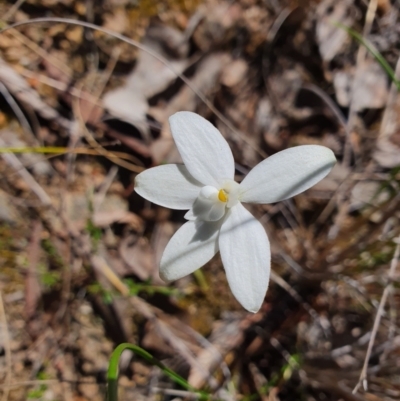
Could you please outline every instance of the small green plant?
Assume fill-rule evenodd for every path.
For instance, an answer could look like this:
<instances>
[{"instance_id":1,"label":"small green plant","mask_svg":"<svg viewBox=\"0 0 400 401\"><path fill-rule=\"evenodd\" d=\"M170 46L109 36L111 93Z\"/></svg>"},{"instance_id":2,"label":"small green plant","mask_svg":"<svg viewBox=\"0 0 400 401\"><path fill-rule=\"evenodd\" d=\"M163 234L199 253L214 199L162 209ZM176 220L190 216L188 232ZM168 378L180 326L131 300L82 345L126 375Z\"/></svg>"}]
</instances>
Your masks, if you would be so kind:
<instances>
[{"instance_id":1,"label":"small green plant","mask_svg":"<svg viewBox=\"0 0 400 401\"><path fill-rule=\"evenodd\" d=\"M157 294L156 293L168 296L174 295L178 296L182 294L179 290L167 287L161 286L156 286L152 285L150 281L143 283L138 283L131 279L124 279L123 282L129 289L129 295L134 296L138 295L140 293L145 293L151 295ZM94 294L101 295L105 304L110 304L115 297L122 296L115 290L109 290L104 288L99 282L95 282L86 287L89 293Z\"/></svg>"},{"instance_id":2,"label":"small green plant","mask_svg":"<svg viewBox=\"0 0 400 401\"><path fill-rule=\"evenodd\" d=\"M175 295L181 295L180 291L176 289L163 286L156 286L152 285L150 280L144 283L138 283L131 279L124 279L123 282L128 286L130 295L137 295L140 293L146 293L150 295L157 293L168 296Z\"/></svg>"},{"instance_id":3,"label":"small green plant","mask_svg":"<svg viewBox=\"0 0 400 401\"><path fill-rule=\"evenodd\" d=\"M62 268L64 268L64 263L62 258L59 254L58 251L50 239L44 239L41 244L43 249L48 256L50 260L51 263L57 267Z\"/></svg>"},{"instance_id":4,"label":"small green plant","mask_svg":"<svg viewBox=\"0 0 400 401\"><path fill-rule=\"evenodd\" d=\"M88 218L86 226L86 230L88 233L92 241L93 247L96 249L102 236L102 231L99 227L95 226L92 220Z\"/></svg>"},{"instance_id":5,"label":"small green plant","mask_svg":"<svg viewBox=\"0 0 400 401\"><path fill-rule=\"evenodd\" d=\"M46 288L51 289L58 285L61 281L61 276L60 272L56 271L50 271L45 268L47 267L44 267L40 268L41 273L40 274L40 278L42 283Z\"/></svg>"},{"instance_id":6,"label":"small green plant","mask_svg":"<svg viewBox=\"0 0 400 401\"><path fill-rule=\"evenodd\" d=\"M40 383L42 384L38 384L37 388L34 389L29 391L27 397L29 399L42 399L46 390L49 388L46 384ZM47 375L43 372L39 372L37 375L37 380L44 380L48 379Z\"/></svg>"}]
</instances>

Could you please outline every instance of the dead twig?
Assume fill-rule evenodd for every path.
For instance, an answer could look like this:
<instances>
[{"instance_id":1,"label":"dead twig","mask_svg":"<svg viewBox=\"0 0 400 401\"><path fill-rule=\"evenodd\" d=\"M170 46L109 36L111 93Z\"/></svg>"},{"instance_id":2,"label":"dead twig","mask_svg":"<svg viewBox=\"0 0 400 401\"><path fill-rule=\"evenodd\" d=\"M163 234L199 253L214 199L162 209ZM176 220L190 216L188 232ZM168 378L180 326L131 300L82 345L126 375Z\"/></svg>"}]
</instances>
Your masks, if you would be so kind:
<instances>
[{"instance_id":1,"label":"dead twig","mask_svg":"<svg viewBox=\"0 0 400 401\"><path fill-rule=\"evenodd\" d=\"M6 12L2 18L2 20L6 21L10 19L18 10L23 4L27 0L17 0L15 4Z\"/></svg>"},{"instance_id":2,"label":"dead twig","mask_svg":"<svg viewBox=\"0 0 400 401\"><path fill-rule=\"evenodd\" d=\"M371 356L372 350L376 336L387 299L391 292L393 288L393 281L400 254L400 236L394 240L397 244L390 266L388 277L389 281L383 293L378 309L375 319L364 363L359 379L357 384L353 390L354 395L359 389L361 384L366 392L368 387L367 378L367 373L369 360Z\"/></svg>"},{"instance_id":3,"label":"dead twig","mask_svg":"<svg viewBox=\"0 0 400 401\"><path fill-rule=\"evenodd\" d=\"M5 85L1 82L0 83L0 92L11 108L21 125L26 134L30 136L34 136L30 125L28 121L20 107L14 99Z\"/></svg>"},{"instance_id":4,"label":"dead twig","mask_svg":"<svg viewBox=\"0 0 400 401\"><path fill-rule=\"evenodd\" d=\"M43 205L48 206L53 205L50 197L23 165L21 161L17 157L14 153L4 153L0 156L2 156L7 163L13 167L24 180L30 188L37 196L39 198ZM0 147L6 147L4 142L0 137Z\"/></svg>"}]
</instances>

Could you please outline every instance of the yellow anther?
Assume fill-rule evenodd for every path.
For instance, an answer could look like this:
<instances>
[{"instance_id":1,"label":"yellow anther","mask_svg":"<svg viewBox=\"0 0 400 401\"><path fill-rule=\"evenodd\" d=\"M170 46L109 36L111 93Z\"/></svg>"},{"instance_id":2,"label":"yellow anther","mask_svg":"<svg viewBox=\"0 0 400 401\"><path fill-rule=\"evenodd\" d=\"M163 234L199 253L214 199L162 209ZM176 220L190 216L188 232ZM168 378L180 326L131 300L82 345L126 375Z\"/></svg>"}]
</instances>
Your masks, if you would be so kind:
<instances>
[{"instance_id":1,"label":"yellow anther","mask_svg":"<svg viewBox=\"0 0 400 401\"><path fill-rule=\"evenodd\" d=\"M218 199L222 202L226 202L228 201L228 197L226 193L223 189L221 189L218 194Z\"/></svg>"}]
</instances>

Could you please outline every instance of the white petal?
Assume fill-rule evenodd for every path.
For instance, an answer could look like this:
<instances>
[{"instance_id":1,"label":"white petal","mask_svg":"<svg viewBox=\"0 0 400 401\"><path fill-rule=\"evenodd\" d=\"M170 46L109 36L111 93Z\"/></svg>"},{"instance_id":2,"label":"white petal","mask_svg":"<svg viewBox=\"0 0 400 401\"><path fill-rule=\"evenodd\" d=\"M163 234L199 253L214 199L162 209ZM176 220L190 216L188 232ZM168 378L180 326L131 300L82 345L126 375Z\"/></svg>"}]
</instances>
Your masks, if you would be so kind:
<instances>
[{"instance_id":1,"label":"white petal","mask_svg":"<svg viewBox=\"0 0 400 401\"><path fill-rule=\"evenodd\" d=\"M197 216L195 216L192 209L190 209L184 216L185 219L188 220L193 221L197 219Z\"/></svg>"},{"instance_id":2,"label":"white petal","mask_svg":"<svg viewBox=\"0 0 400 401\"><path fill-rule=\"evenodd\" d=\"M192 176L205 185L212 185L218 188L222 179L234 179L234 161L232 153L228 144L219 131L208 121L202 117L192 112L179 112L169 117L169 122L171 127L171 131L178 149L185 165Z\"/></svg>"},{"instance_id":3,"label":"white petal","mask_svg":"<svg viewBox=\"0 0 400 401\"><path fill-rule=\"evenodd\" d=\"M144 198L154 203L168 208L181 210L190 209L198 195L201 189L202 185L190 175L185 166L174 164L169 164L148 169L136 176L134 190Z\"/></svg>"},{"instance_id":4,"label":"white petal","mask_svg":"<svg viewBox=\"0 0 400 401\"><path fill-rule=\"evenodd\" d=\"M161 259L160 268L160 277L166 281L173 281L183 277L193 272L208 262L218 251L218 235L221 224L217 222L188 221L177 231L171 239L166 248Z\"/></svg>"},{"instance_id":5,"label":"white petal","mask_svg":"<svg viewBox=\"0 0 400 401\"><path fill-rule=\"evenodd\" d=\"M240 199L242 202L259 203L271 203L283 200L296 195L308 189L324 178L330 171L336 162L336 159L332 151L328 148L316 145L305 145L287 149L267 158L252 169L249 174L245 177L240 186L241 195Z\"/></svg>"},{"instance_id":6,"label":"white petal","mask_svg":"<svg viewBox=\"0 0 400 401\"><path fill-rule=\"evenodd\" d=\"M246 210L242 204L239 203L231 209L221 228L219 239L219 246L222 260L230 287L235 297L242 305L246 309L251 312L257 312L262 304L268 287L270 272L270 247L268 238L264 229L260 222L252 216L250 212Z\"/></svg>"}]
</instances>

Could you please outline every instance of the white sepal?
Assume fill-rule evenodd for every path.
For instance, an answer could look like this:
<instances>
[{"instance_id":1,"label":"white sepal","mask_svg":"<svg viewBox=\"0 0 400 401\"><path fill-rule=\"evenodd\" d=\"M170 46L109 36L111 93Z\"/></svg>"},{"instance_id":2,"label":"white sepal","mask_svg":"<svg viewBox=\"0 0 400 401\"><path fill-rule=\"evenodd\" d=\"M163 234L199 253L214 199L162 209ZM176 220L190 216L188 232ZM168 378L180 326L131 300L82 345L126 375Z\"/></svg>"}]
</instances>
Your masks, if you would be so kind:
<instances>
[{"instance_id":1,"label":"white sepal","mask_svg":"<svg viewBox=\"0 0 400 401\"><path fill-rule=\"evenodd\" d=\"M235 297L246 310L256 313L260 308L263 302L268 287L270 272L270 247L268 238L264 229L260 222L240 203L230 209L225 220L222 225L219 238L219 246L222 260L226 273L228 282Z\"/></svg>"},{"instance_id":2,"label":"white sepal","mask_svg":"<svg viewBox=\"0 0 400 401\"><path fill-rule=\"evenodd\" d=\"M183 277L193 272L208 262L218 251L218 235L221 224L218 222L188 221L176 232L167 245L162 256L160 264L160 277L166 281L173 281Z\"/></svg>"},{"instance_id":3,"label":"white sepal","mask_svg":"<svg viewBox=\"0 0 400 401\"><path fill-rule=\"evenodd\" d=\"M173 209L183 210L191 208L201 189L202 185L191 176L184 165L170 164L148 169L136 176L134 190L144 198L158 205Z\"/></svg>"},{"instance_id":4,"label":"white sepal","mask_svg":"<svg viewBox=\"0 0 400 401\"><path fill-rule=\"evenodd\" d=\"M233 156L228 144L216 127L202 117L192 112L178 112L170 117L169 120L172 134L177 147L185 165L192 176L197 180L205 185L212 185L218 188L222 179L233 179L235 169Z\"/></svg>"},{"instance_id":5,"label":"white sepal","mask_svg":"<svg viewBox=\"0 0 400 401\"><path fill-rule=\"evenodd\" d=\"M253 168L240 184L240 200L243 202L267 204L277 202L294 196L308 189L324 178L331 170L336 162L336 158L331 150L323 146L313 145L305 145L284 150L273 155L261 162Z\"/></svg>"}]
</instances>

